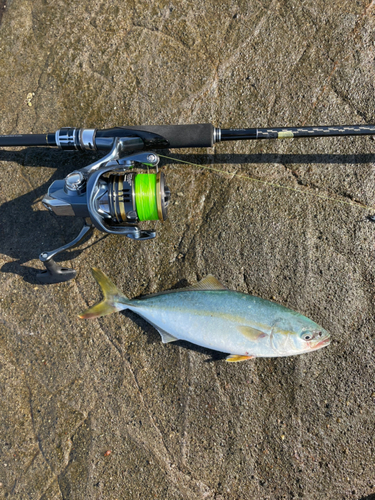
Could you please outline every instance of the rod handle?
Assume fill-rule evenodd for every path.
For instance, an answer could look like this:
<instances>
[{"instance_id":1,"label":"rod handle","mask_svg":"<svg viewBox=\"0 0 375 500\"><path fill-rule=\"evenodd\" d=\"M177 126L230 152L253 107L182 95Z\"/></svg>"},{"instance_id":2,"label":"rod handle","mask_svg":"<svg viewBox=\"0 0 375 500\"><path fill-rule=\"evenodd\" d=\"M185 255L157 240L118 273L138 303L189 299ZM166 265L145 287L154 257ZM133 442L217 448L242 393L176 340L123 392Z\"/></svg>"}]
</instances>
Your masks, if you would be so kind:
<instances>
[{"instance_id":1,"label":"rod handle","mask_svg":"<svg viewBox=\"0 0 375 500\"><path fill-rule=\"evenodd\" d=\"M214 143L214 128L212 124L207 124L179 125L149 125L121 127L110 129L96 131L96 142L102 138L115 137L119 137L133 133L137 131L141 133L148 132L152 134L156 134L167 141L167 143L160 142L160 145L156 144L147 144L147 147L158 148L203 148L212 147Z\"/></svg>"}]
</instances>

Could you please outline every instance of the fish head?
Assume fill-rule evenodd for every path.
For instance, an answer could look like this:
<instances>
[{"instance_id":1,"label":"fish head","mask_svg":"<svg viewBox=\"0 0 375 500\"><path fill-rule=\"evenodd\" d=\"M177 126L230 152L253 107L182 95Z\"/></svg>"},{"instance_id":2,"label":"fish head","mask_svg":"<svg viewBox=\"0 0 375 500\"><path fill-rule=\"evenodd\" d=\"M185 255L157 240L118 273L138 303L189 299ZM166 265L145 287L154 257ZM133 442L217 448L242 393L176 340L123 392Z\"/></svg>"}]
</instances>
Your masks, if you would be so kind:
<instances>
[{"instance_id":1,"label":"fish head","mask_svg":"<svg viewBox=\"0 0 375 500\"><path fill-rule=\"evenodd\" d=\"M287 321L279 321L274 324L271 331L271 344L274 350L281 356L287 356L297 354L307 353L329 345L331 337L329 332L309 319L302 316L297 317Z\"/></svg>"}]
</instances>

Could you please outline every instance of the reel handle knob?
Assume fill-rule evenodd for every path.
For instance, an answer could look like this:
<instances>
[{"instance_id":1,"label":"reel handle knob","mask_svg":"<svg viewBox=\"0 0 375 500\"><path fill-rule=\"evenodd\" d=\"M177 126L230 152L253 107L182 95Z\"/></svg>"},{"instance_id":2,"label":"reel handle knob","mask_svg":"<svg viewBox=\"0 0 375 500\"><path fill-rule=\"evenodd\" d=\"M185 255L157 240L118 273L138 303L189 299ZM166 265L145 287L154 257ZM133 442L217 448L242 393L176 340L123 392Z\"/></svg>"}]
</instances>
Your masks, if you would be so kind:
<instances>
[{"instance_id":1,"label":"reel handle knob","mask_svg":"<svg viewBox=\"0 0 375 500\"><path fill-rule=\"evenodd\" d=\"M68 281L76 277L77 272L74 269L61 267L51 258L43 262L46 269L38 273L36 277L41 283L48 284L54 284L63 282Z\"/></svg>"}]
</instances>

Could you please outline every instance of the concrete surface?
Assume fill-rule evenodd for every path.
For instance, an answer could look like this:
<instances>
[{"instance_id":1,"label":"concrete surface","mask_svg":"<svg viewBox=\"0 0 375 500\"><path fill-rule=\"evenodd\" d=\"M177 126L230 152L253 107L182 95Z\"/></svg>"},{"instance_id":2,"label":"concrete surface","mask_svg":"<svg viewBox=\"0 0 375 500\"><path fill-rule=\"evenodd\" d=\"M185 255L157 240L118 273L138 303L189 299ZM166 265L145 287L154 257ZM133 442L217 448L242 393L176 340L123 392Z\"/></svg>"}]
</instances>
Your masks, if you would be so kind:
<instances>
[{"instance_id":1,"label":"concrete surface","mask_svg":"<svg viewBox=\"0 0 375 500\"><path fill-rule=\"evenodd\" d=\"M171 152L178 158L199 163L202 169L164 160L164 170L173 195L168 222L155 224L159 237L141 245L126 239L96 235L91 242L63 255L62 262L79 270L76 281L44 287L36 281L39 253L70 241L79 230L80 222L50 216L40 202L51 182L92 161L92 155L28 148L0 150L0 499L216 499L371 499L375 493L374 264L375 225L365 218L375 212L375 142L368 137L229 143L218 144L215 149ZM95 1L8 0L0 3L0 133L43 133L67 126L100 128L128 124L211 123L223 127L374 123L375 1L366 0L211 0L179 2L161 0ZM228 365L215 354L185 343L162 345L156 330L133 314L118 314L88 323L78 319L77 314L100 297L90 271L92 265L101 268L131 297L192 283L211 272L229 288L271 298L312 318L331 332L334 340L328 348L306 355ZM250 177L300 190L296 192L246 179ZM373 209L342 202L365 204Z\"/></svg>"}]
</instances>

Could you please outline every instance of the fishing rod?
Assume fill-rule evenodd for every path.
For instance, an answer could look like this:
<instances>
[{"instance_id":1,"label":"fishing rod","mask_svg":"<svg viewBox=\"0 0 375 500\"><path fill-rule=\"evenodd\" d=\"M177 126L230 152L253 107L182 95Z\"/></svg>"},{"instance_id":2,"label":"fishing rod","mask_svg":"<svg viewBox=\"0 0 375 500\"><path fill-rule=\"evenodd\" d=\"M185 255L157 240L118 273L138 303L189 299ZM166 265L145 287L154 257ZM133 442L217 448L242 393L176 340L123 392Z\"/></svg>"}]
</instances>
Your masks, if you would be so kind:
<instances>
[{"instance_id":1,"label":"fishing rod","mask_svg":"<svg viewBox=\"0 0 375 500\"><path fill-rule=\"evenodd\" d=\"M85 167L72 172L63 179L54 181L50 186L42 202L47 209L57 215L79 217L83 219L83 228L74 240L54 250L42 252L39 257L46 269L37 274L38 280L44 283L57 283L67 281L76 276L76 270L60 267L53 259L56 255L79 244L83 239L91 234L94 228L108 234L122 235L137 241L142 241L155 238L156 234L155 230L143 230L138 227L138 223L144 221L164 221L167 217L167 211L171 196L170 191L165 182L165 175L157 169L160 159L154 150L172 148L207 148L224 141L340 136L375 135L375 125L359 125L269 128L227 129L216 128L211 124L198 124L194 125L169 125L116 127L102 130L64 127L54 133L38 134L8 135L0 136L0 147L42 146L57 147L64 150L99 151L106 153L104 157ZM150 173L149 168L155 168L155 173ZM143 169L147 169L147 173L141 173Z\"/></svg>"}]
</instances>

